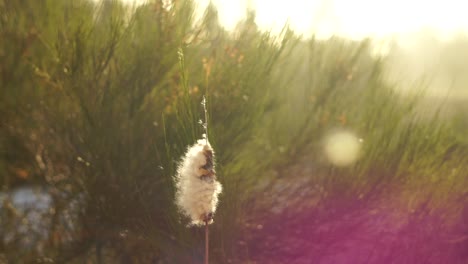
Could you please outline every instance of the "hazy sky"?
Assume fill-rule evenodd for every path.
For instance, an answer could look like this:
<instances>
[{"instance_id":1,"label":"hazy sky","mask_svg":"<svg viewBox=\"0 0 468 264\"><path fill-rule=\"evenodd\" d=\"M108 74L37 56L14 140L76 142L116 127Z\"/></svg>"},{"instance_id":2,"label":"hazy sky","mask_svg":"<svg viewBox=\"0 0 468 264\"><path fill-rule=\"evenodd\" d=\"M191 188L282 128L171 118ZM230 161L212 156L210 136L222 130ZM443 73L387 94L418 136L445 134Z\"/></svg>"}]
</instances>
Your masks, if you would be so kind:
<instances>
[{"instance_id":1,"label":"hazy sky","mask_svg":"<svg viewBox=\"0 0 468 264\"><path fill-rule=\"evenodd\" d=\"M382 37L397 34L407 34L425 28L430 28L440 32L442 37L449 35L456 31L468 31L468 1L464 0L211 0L217 7L219 12L221 22L227 29L232 29L245 14L247 8L256 10L257 16L257 24L264 29L279 31L288 20L293 29L297 32L308 36L313 32L320 36L327 37L333 34L338 34L353 38L361 38L369 36ZM210 0L196 0L201 14ZM123 0L127 2L146 2L146 0Z\"/></svg>"},{"instance_id":2,"label":"hazy sky","mask_svg":"<svg viewBox=\"0 0 468 264\"><path fill-rule=\"evenodd\" d=\"M247 0L212 0L218 7L221 21L226 28L233 28L237 22L245 13L247 7L257 11L257 23L263 28L267 29L280 30L287 20L297 32L308 35L312 32L325 36L336 33L354 38L361 38L367 36L375 36L379 37L391 35L396 33L403 34L416 31L423 28L431 28L446 34L461 30L468 31L468 1L461 0L336 0ZM210 0L197 0L201 10Z\"/></svg>"}]
</instances>

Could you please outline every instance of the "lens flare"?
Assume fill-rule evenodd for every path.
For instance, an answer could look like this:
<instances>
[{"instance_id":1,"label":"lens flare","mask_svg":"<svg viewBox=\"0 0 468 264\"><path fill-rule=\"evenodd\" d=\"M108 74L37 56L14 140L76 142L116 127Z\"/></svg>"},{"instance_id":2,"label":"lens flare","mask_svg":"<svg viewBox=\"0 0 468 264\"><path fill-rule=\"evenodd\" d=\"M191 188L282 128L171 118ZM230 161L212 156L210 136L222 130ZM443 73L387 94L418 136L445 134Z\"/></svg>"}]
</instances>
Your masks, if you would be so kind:
<instances>
[{"instance_id":1,"label":"lens flare","mask_svg":"<svg viewBox=\"0 0 468 264\"><path fill-rule=\"evenodd\" d=\"M324 150L327 158L333 165L338 166L348 166L356 162L359 157L360 152L361 148L362 139L360 139L350 132L344 131L338 131L340 132L335 132L329 135L325 138L324 146Z\"/></svg>"}]
</instances>

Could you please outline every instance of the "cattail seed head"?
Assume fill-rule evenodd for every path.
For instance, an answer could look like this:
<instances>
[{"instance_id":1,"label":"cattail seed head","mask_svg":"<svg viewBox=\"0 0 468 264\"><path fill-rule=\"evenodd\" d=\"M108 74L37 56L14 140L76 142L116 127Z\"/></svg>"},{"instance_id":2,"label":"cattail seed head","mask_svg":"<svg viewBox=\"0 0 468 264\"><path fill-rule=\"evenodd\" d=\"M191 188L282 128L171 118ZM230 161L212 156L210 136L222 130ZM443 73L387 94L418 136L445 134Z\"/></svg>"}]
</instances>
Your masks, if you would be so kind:
<instances>
[{"instance_id":1,"label":"cattail seed head","mask_svg":"<svg viewBox=\"0 0 468 264\"><path fill-rule=\"evenodd\" d=\"M209 143L206 139L202 139L188 149L180 163L177 170L177 174L175 178L176 188L176 203L182 213L191 219L192 224L197 225L202 225L206 222L211 223L218 203L218 196L222 190L222 186L216 179L214 157L214 152Z\"/></svg>"}]
</instances>

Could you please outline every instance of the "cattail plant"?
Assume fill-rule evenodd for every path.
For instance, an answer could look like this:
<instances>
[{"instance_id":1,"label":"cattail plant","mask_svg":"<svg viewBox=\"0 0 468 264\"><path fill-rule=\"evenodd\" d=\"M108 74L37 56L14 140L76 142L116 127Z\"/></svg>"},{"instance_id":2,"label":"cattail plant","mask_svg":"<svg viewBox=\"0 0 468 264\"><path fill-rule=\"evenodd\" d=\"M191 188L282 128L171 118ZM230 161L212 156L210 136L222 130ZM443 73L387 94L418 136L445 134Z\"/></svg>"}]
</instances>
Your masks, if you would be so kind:
<instances>
[{"instance_id":1,"label":"cattail plant","mask_svg":"<svg viewBox=\"0 0 468 264\"><path fill-rule=\"evenodd\" d=\"M206 139L200 139L193 146L189 147L184 157L180 163L177 171L176 182L177 193L176 194L176 202L182 213L188 217L193 225L202 225L206 222L211 223L218 201L218 196L222 189L220 184L216 179L214 167L214 153L212 148Z\"/></svg>"},{"instance_id":2,"label":"cattail plant","mask_svg":"<svg viewBox=\"0 0 468 264\"><path fill-rule=\"evenodd\" d=\"M214 156L214 152L208 140L208 133L206 103L204 98L203 103L205 111L205 124L204 122L205 133L202 139L198 140L195 144L189 147L179 164L175 178L176 190L176 203L181 212L191 220L191 224L200 226L205 224L205 263L208 264L209 247L208 225L213 222L213 218L218 202L218 196L222 190L222 186L216 179Z\"/></svg>"}]
</instances>

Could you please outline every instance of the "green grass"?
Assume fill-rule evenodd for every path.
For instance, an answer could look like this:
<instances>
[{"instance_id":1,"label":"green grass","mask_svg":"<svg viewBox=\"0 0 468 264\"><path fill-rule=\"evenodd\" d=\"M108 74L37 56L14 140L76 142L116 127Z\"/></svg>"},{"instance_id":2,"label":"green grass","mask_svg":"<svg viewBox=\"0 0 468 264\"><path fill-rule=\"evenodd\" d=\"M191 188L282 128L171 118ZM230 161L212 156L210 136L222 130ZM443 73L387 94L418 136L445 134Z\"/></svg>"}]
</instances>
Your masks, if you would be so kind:
<instances>
[{"instance_id":1,"label":"green grass","mask_svg":"<svg viewBox=\"0 0 468 264\"><path fill-rule=\"evenodd\" d=\"M159 253L181 259L202 253L202 230L187 229L175 208L173 178L177 162L188 146L203 134L199 121L203 118L202 97L208 100L209 138L216 152L218 176L224 190L212 230L212 259L217 263L236 258L236 245L243 233L243 222L261 192L258 186L265 182L273 183L285 175L275 176L274 172L308 156L316 168L316 175L303 175L332 194L354 197L390 186L397 186L409 193L415 190L433 194L439 204L465 193L468 140L461 131L466 124L463 119L419 118L417 97L402 96L385 80L384 59L371 55L371 41L352 41L335 37L325 40L302 40L287 28L278 36L260 31L255 24L252 12L233 33L227 32L218 24L216 10L210 6L201 25L193 26L193 2L180 0L166 10L158 0L138 7L131 13L119 1L106 1L102 4L86 1L65 2L56 0L11 2L0 0L0 38L9 40L0 43L0 113L4 121L0 127L1 138L0 181L6 190L32 182L87 195L88 207L83 219L91 236L87 241L113 241L122 230L128 230L132 237L142 237L143 244L158 248L149 253L145 246L140 250L124 246L123 253L137 258ZM322 140L333 128L350 130L363 140L363 154L356 164L347 168L333 168L323 157ZM40 155L49 161L47 169L38 168L35 155ZM28 177L20 180L13 171L19 168L28 169ZM64 173L65 179L56 178L56 173ZM131 238L123 245L133 243Z\"/></svg>"}]
</instances>

